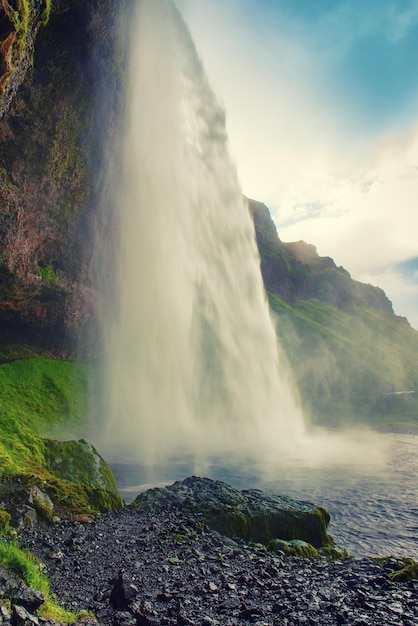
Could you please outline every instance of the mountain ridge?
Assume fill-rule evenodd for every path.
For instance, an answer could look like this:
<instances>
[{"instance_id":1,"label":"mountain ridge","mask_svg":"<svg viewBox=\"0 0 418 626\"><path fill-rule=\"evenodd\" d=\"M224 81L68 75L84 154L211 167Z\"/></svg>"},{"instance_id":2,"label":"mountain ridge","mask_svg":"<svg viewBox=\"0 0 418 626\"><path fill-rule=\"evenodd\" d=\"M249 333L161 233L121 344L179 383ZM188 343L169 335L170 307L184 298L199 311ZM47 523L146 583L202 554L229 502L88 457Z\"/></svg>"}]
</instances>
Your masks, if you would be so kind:
<instances>
[{"instance_id":1,"label":"mountain ridge","mask_svg":"<svg viewBox=\"0 0 418 626\"><path fill-rule=\"evenodd\" d=\"M341 266L337 266L332 258L319 256L314 245L303 241L287 242L281 241L267 206L261 202L248 198L248 204L255 226L256 238L261 260L261 269L266 290L273 293L290 304L298 300L317 298L333 305L342 310L351 311L355 305L367 305L394 316L392 303L381 288L354 280L346 269ZM407 319L396 316L400 321Z\"/></svg>"}]
</instances>

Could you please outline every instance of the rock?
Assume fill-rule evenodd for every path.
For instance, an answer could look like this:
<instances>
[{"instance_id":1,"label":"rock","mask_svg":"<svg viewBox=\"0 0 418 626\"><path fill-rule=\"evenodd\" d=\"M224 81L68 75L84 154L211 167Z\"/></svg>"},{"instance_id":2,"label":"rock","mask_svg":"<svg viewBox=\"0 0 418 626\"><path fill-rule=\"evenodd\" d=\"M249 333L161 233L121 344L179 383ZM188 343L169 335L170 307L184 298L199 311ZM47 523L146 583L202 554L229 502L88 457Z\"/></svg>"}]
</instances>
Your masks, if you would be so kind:
<instances>
[{"instance_id":1,"label":"rock","mask_svg":"<svg viewBox=\"0 0 418 626\"><path fill-rule=\"evenodd\" d=\"M37 521L37 517L36 510L32 507L26 504L22 504L21 506L15 509L12 513L12 519L13 523L17 528L22 529L26 527L33 527Z\"/></svg>"},{"instance_id":2,"label":"rock","mask_svg":"<svg viewBox=\"0 0 418 626\"><path fill-rule=\"evenodd\" d=\"M299 502L283 496L268 495L258 490L246 490L240 491L220 481L216 481L206 478L190 477L163 488L153 488L139 495L130 506L135 509L142 508L156 510L160 508L179 509L185 512L199 512L207 525L221 534L267 545L276 537L286 541L298 539L308 542L317 548L333 544L333 539L326 533L330 517L328 512L323 508L307 502Z\"/></svg>"},{"instance_id":3,"label":"rock","mask_svg":"<svg viewBox=\"0 0 418 626\"><path fill-rule=\"evenodd\" d=\"M24 608L28 611L32 613L38 610L41 605L45 602L45 597L43 593L30 587L22 580L13 590L11 601L12 606L17 605Z\"/></svg>"},{"instance_id":4,"label":"rock","mask_svg":"<svg viewBox=\"0 0 418 626\"><path fill-rule=\"evenodd\" d=\"M273 539L268 546L268 550L275 552L282 552L287 555L296 556L303 558L314 558L318 555L318 551L315 547L308 543L304 541L298 540L294 540L286 541L278 539Z\"/></svg>"},{"instance_id":5,"label":"rock","mask_svg":"<svg viewBox=\"0 0 418 626\"><path fill-rule=\"evenodd\" d=\"M82 439L75 441L75 440L62 442L54 440L46 440L46 459L53 474L62 479L72 482L91 485L91 486L111 492L117 493L117 487L115 479L109 466L99 454L93 445Z\"/></svg>"},{"instance_id":6,"label":"rock","mask_svg":"<svg viewBox=\"0 0 418 626\"><path fill-rule=\"evenodd\" d=\"M11 615L5 605L1 604L0 605L0 623L7 623L11 621Z\"/></svg>"},{"instance_id":7,"label":"rock","mask_svg":"<svg viewBox=\"0 0 418 626\"><path fill-rule=\"evenodd\" d=\"M12 613L12 626L30 626L32 625L39 626L39 621L37 617L31 614L23 607L18 605L14 605Z\"/></svg>"},{"instance_id":8,"label":"rock","mask_svg":"<svg viewBox=\"0 0 418 626\"><path fill-rule=\"evenodd\" d=\"M110 581L113 585L110 596L110 603L114 609L127 609L134 601L138 593L138 589L133 585L130 584L124 577L123 572L119 572L118 576Z\"/></svg>"},{"instance_id":9,"label":"rock","mask_svg":"<svg viewBox=\"0 0 418 626\"><path fill-rule=\"evenodd\" d=\"M39 487L35 485L30 488L28 498L29 503L34 507L37 513L43 520L47 521L52 520L53 515L54 511L54 505L50 497L43 491Z\"/></svg>"}]
</instances>

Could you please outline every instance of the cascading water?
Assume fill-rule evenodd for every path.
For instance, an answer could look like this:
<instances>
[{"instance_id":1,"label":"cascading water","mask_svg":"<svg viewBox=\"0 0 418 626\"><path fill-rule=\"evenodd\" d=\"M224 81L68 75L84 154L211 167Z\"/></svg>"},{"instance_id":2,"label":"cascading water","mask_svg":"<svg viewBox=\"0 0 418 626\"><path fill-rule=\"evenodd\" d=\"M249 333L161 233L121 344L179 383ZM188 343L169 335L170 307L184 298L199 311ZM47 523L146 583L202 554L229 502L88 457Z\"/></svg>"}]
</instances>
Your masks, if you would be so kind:
<instances>
[{"instance_id":1,"label":"cascading water","mask_svg":"<svg viewBox=\"0 0 418 626\"><path fill-rule=\"evenodd\" d=\"M123 156L123 174L116 201L120 238L116 254L115 289L106 324L107 347L106 422L101 431L101 449L106 448L108 458L147 460L156 463L159 457L180 451L197 455L287 447L304 434L303 419L278 357L277 340L264 293L252 221L242 195L235 168L228 154L224 112L210 87L186 27L171 0L140 0L132 26L127 109Z\"/></svg>"}]
</instances>

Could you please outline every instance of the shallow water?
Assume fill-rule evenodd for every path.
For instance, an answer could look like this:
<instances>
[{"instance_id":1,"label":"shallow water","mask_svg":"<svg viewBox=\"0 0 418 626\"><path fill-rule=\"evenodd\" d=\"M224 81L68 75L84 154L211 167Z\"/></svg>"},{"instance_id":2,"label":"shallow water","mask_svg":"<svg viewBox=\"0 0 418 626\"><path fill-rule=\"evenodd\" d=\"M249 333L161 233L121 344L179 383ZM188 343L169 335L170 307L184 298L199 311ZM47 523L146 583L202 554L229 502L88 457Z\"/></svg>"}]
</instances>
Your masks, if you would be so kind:
<instances>
[{"instance_id":1,"label":"shallow water","mask_svg":"<svg viewBox=\"0 0 418 626\"><path fill-rule=\"evenodd\" d=\"M354 556L408 556L418 559L418 491L416 481L418 466L418 436L405 434L381 434L378 439L388 448L388 456L385 464L348 463L314 467L297 462L255 464L253 460L245 459L229 463L219 459L213 459L199 465L192 461L177 458L164 460L156 470L136 464L116 463L112 465L122 496L128 501L132 501L138 493L150 487L166 485L192 474L197 474L224 481L240 489L257 488L303 500L308 500L328 509L331 515L330 532L337 543L344 547Z\"/></svg>"}]
</instances>

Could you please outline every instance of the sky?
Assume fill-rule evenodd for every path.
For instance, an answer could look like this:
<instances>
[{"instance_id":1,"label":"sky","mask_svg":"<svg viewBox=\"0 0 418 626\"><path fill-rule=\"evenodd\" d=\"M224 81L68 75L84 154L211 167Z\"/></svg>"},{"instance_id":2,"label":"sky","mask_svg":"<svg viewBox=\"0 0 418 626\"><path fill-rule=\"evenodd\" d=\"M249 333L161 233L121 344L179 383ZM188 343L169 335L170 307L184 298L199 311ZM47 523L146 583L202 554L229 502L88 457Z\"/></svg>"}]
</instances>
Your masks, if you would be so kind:
<instances>
[{"instance_id":1,"label":"sky","mask_svg":"<svg viewBox=\"0 0 418 626\"><path fill-rule=\"evenodd\" d=\"M396 315L406 316L413 327L418 329L418 48L418 0L175 0L190 30L212 86L226 110L231 155L235 161L244 194L268 205L282 241L304 241L314 244L321 256L330 256L349 271L353 278L383 288L393 304Z\"/></svg>"}]
</instances>

